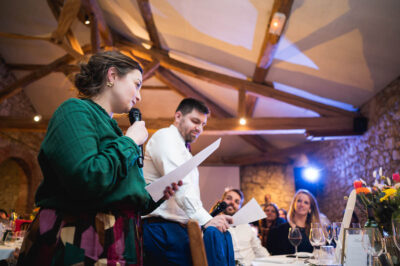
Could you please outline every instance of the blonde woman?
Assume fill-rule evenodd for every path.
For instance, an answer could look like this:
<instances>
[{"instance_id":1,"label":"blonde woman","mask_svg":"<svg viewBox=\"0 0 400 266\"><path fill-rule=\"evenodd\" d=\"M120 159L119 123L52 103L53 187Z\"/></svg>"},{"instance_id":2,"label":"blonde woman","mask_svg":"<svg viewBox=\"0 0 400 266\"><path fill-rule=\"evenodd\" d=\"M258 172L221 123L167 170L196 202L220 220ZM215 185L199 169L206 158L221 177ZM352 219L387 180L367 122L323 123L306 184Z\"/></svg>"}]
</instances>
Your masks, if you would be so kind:
<instances>
[{"instance_id":1,"label":"blonde woman","mask_svg":"<svg viewBox=\"0 0 400 266\"><path fill-rule=\"evenodd\" d=\"M309 241L309 234L312 223L320 223L318 203L312 194L308 191L302 189L297 191L292 201L288 214L288 222L280 225L270 230L267 242L267 248L271 255L288 254L293 254L295 250L294 246L291 245L288 239L289 228L299 228L302 235L302 240L298 247L298 251L307 252L312 252L313 248Z\"/></svg>"}]
</instances>

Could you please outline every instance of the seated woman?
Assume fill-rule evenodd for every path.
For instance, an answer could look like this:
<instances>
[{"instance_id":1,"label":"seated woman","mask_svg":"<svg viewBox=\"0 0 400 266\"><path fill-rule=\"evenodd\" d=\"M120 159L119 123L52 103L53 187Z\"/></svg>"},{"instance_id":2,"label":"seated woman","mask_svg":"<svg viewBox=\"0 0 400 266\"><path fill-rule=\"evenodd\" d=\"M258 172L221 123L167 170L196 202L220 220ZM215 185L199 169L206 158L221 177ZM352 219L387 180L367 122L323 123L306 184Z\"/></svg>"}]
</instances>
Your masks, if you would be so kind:
<instances>
[{"instance_id":1,"label":"seated woman","mask_svg":"<svg viewBox=\"0 0 400 266\"><path fill-rule=\"evenodd\" d=\"M295 252L295 248L291 244L288 239L289 229L290 227L295 228L295 227L300 228L302 236L302 240L298 248L298 252L313 252L313 248L309 241L309 234L312 223L320 223L318 206L316 200L309 191L301 189L297 191L291 204L288 214L288 223L285 223L271 229L268 236L267 243L267 248L271 255L292 254Z\"/></svg>"},{"instance_id":2,"label":"seated woman","mask_svg":"<svg viewBox=\"0 0 400 266\"><path fill-rule=\"evenodd\" d=\"M273 203L265 204L264 211L267 216L267 217L263 219L258 221L258 230L260 239L263 246L266 247L268 234L269 234L270 229L281 224L286 223L286 220L279 217L279 213L277 205Z\"/></svg>"}]
</instances>

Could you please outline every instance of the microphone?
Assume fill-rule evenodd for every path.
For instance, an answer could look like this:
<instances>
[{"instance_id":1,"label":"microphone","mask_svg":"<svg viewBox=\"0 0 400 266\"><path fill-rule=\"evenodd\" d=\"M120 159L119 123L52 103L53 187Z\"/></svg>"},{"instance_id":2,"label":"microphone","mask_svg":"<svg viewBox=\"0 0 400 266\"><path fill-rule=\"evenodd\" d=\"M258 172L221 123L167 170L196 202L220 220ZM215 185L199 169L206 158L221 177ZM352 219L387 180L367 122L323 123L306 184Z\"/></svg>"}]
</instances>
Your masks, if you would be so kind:
<instances>
[{"instance_id":1,"label":"microphone","mask_svg":"<svg viewBox=\"0 0 400 266\"><path fill-rule=\"evenodd\" d=\"M138 121L141 121L141 114L140 110L136 108L132 108L129 112L129 119L131 126L134 122ZM144 160L143 153L143 145L139 145L140 150L139 153L139 157L137 160L138 165L141 169L143 166L143 158Z\"/></svg>"},{"instance_id":2,"label":"microphone","mask_svg":"<svg viewBox=\"0 0 400 266\"><path fill-rule=\"evenodd\" d=\"M218 203L216 207L210 214L213 218L214 217L219 214L227 208L228 206L226 202L222 201L223 202Z\"/></svg>"}]
</instances>

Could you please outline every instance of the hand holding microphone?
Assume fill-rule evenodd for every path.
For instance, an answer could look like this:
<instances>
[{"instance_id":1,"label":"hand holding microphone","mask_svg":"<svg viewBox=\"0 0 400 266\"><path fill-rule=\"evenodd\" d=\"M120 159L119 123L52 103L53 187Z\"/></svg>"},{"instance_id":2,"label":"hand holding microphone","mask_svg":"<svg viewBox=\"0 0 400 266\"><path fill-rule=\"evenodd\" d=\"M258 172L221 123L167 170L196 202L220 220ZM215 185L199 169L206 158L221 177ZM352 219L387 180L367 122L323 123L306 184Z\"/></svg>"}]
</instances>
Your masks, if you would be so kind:
<instances>
[{"instance_id":1,"label":"hand holding microphone","mask_svg":"<svg viewBox=\"0 0 400 266\"><path fill-rule=\"evenodd\" d=\"M146 140L148 136L148 133L146 128L145 127L145 122L141 121L141 117L140 110L136 108L132 108L129 113L129 118L131 125L128 129L125 135L131 138L136 144L140 146L140 154L138 159L138 163L139 167L143 167L143 144Z\"/></svg>"}]
</instances>

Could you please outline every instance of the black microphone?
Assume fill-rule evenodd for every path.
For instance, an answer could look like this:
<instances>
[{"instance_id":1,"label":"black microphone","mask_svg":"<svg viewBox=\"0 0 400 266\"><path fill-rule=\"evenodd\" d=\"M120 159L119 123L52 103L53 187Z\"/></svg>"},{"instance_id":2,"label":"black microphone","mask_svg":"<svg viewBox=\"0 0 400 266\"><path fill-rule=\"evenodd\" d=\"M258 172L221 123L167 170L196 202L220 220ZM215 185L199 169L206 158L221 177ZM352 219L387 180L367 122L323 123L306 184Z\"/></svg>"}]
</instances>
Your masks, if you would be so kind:
<instances>
[{"instance_id":1,"label":"black microphone","mask_svg":"<svg viewBox=\"0 0 400 266\"><path fill-rule=\"evenodd\" d=\"M218 203L216 207L210 214L213 218L214 217L224 211L228 206L226 202L222 201L223 202Z\"/></svg>"},{"instance_id":2,"label":"black microphone","mask_svg":"<svg viewBox=\"0 0 400 266\"><path fill-rule=\"evenodd\" d=\"M138 121L141 121L141 115L140 110L136 108L132 108L129 112L129 119L131 126L134 122ZM139 157L137 160L138 165L141 169L143 166L143 161L144 157L143 156L143 145L139 145L140 148Z\"/></svg>"}]
</instances>

